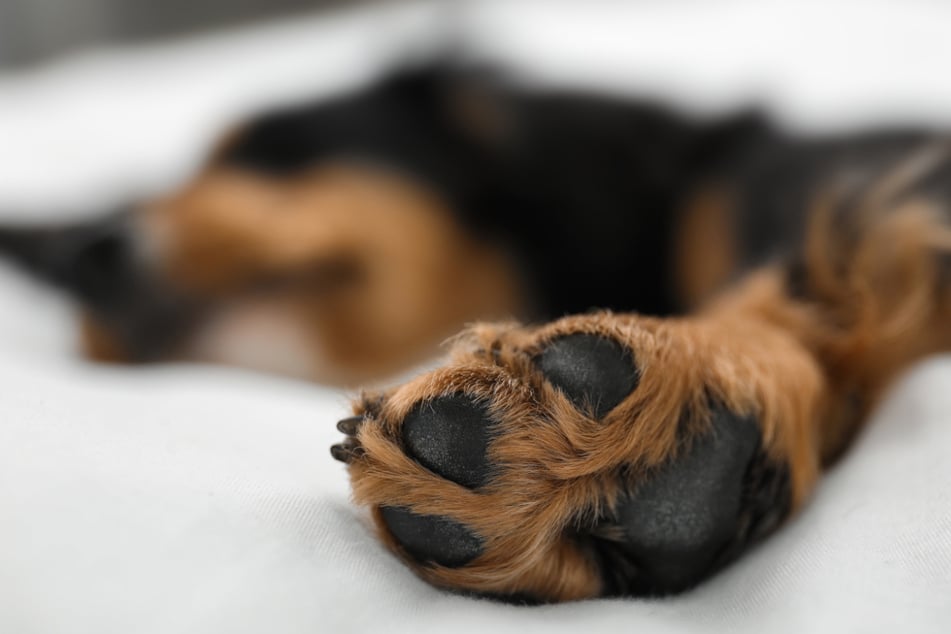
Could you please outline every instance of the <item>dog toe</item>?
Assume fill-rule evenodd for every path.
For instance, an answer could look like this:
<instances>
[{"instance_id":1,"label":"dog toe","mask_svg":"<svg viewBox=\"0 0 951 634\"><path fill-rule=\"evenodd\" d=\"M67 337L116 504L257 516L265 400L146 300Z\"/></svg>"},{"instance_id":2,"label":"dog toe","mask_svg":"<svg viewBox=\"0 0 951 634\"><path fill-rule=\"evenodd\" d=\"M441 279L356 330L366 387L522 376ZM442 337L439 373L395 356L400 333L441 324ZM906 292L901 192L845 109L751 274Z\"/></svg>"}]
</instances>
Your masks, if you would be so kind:
<instances>
[{"instance_id":1,"label":"dog toe","mask_svg":"<svg viewBox=\"0 0 951 634\"><path fill-rule=\"evenodd\" d=\"M414 559L421 563L434 563L449 568L455 568L465 565L481 554L483 550L483 541L478 535L462 524L443 516L418 514L402 507L384 507L379 510L384 523L403 549Z\"/></svg>"},{"instance_id":2,"label":"dog toe","mask_svg":"<svg viewBox=\"0 0 951 634\"><path fill-rule=\"evenodd\" d=\"M338 431L348 436L352 437L356 436L365 419L365 417L361 415L359 416L354 416L343 419L338 422L336 426Z\"/></svg>"},{"instance_id":3,"label":"dog toe","mask_svg":"<svg viewBox=\"0 0 951 634\"><path fill-rule=\"evenodd\" d=\"M403 421L402 432L403 441L408 454L426 468L446 479L471 489L485 485L490 479L492 467L487 457L488 448L494 423L485 405L465 395L457 394L419 402Z\"/></svg>"},{"instance_id":4,"label":"dog toe","mask_svg":"<svg viewBox=\"0 0 951 634\"><path fill-rule=\"evenodd\" d=\"M591 334L578 333L562 336L549 343L542 353L535 360L538 368L548 381L564 393L578 410L590 410L595 418L601 418L616 406L638 386L639 373L631 352L614 340Z\"/></svg>"},{"instance_id":5,"label":"dog toe","mask_svg":"<svg viewBox=\"0 0 951 634\"><path fill-rule=\"evenodd\" d=\"M349 437L341 443L333 445L330 450L333 458L344 463L349 463L356 458L364 454L364 449L360 443L354 438Z\"/></svg>"}]
</instances>

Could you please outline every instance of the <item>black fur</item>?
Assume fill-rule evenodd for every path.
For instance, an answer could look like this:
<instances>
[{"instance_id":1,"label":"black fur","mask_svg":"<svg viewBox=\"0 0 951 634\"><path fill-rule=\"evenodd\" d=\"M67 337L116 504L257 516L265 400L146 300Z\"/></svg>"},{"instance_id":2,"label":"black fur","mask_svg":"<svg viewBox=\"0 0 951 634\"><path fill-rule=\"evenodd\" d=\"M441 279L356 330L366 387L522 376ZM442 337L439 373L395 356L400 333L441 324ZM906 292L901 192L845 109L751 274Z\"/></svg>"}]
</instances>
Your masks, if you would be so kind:
<instances>
[{"instance_id":1,"label":"black fur","mask_svg":"<svg viewBox=\"0 0 951 634\"><path fill-rule=\"evenodd\" d=\"M723 184L736 195L735 215L739 272L792 254L803 234L805 212L819 190L842 179L875 178L936 137L932 132L911 130L810 139L789 137L754 112L715 121L699 121L654 104L598 95L519 88L491 76L456 72L436 65L399 73L365 90L330 101L273 114L254 122L223 160L268 172L289 173L325 160L354 159L387 164L438 189L470 230L511 248L536 303L534 318L549 319L599 308L663 315L682 312L670 276L678 218L690 196L708 184ZM468 121L458 102L469 98L495 118L488 131ZM951 195L951 170L945 169L923 189L937 195Z\"/></svg>"},{"instance_id":2,"label":"black fur","mask_svg":"<svg viewBox=\"0 0 951 634\"><path fill-rule=\"evenodd\" d=\"M368 90L325 103L274 114L255 122L223 158L226 162L272 172L294 172L324 160L355 159L388 164L429 184L445 196L456 214L471 230L508 246L519 261L537 304L537 318L551 318L601 307L664 314L678 310L668 279L675 215L691 185L744 146L768 134L765 126L756 116L745 116L712 126L698 126L660 107L580 94L546 93L519 90L480 76L475 91L499 120L500 130L485 132L467 122L454 100L467 97L471 80L434 67L398 75Z\"/></svg>"}]
</instances>

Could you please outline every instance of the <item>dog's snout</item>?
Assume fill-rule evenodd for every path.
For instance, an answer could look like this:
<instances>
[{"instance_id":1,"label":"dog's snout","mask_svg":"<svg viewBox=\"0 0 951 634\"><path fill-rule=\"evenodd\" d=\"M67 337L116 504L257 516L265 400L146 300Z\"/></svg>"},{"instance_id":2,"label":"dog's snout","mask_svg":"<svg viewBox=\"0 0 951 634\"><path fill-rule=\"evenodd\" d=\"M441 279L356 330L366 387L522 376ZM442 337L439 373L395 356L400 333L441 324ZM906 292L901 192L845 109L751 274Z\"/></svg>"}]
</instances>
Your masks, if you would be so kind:
<instances>
[{"instance_id":1,"label":"dog's snout","mask_svg":"<svg viewBox=\"0 0 951 634\"><path fill-rule=\"evenodd\" d=\"M139 265L135 260L128 231L123 225L106 227L75 236L71 261L66 263L66 284L78 297L94 306L108 306L115 302L118 297L126 295L138 274Z\"/></svg>"},{"instance_id":2,"label":"dog's snout","mask_svg":"<svg viewBox=\"0 0 951 634\"><path fill-rule=\"evenodd\" d=\"M128 295L139 274L139 265L135 260L131 231L123 216L112 216L99 220L65 226L43 227L12 227L0 229L0 252L29 272L67 291L84 303L92 307L107 307L117 298Z\"/></svg>"}]
</instances>

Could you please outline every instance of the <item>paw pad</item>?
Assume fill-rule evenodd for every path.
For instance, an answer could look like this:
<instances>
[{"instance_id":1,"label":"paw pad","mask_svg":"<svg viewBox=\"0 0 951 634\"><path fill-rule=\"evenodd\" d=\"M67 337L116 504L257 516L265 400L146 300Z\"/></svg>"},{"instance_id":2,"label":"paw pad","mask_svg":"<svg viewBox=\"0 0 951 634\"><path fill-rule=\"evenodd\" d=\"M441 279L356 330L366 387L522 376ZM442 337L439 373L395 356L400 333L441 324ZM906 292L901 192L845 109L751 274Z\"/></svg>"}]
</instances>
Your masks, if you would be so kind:
<instances>
[{"instance_id":1,"label":"paw pad","mask_svg":"<svg viewBox=\"0 0 951 634\"><path fill-rule=\"evenodd\" d=\"M433 563L452 568L464 565L480 555L483 549L483 540L462 524L441 516L417 514L403 507L381 507L380 512L384 522L389 530L407 553L421 563Z\"/></svg>"},{"instance_id":2,"label":"paw pad","mask_svg":"<svg viewBox=\"0 0 951 634\"><path fill-rule=\"evenodd\" d=\"M494 424L486 406L463 394L459 394L424 401L416 405L403 421L402 428L403 441L408 454L425 467L444 478L468 488L477 488L487 483L493 470L487 456L491 428Z\"/></svg>"},{"instance_id":3,"label":"paw pad","mask_svg":"<svg viewBox=\"0 0 951 634\"><path fill-rule=\"evenodd\" d=\"M589 410L597 418L601 418L616 406L638 386L640 376L633 355L629 351L614 340L591 334L573 334L554 339L535 360L538 367L548 381L564 393L578 410Z\"/></svg>"},{"instance_id":4,"label":"paw pad","mask_svg":"<svg viewBox=\"0 0 951 634\"><path fill-rule=\"evenodd\" d=\"M625 536L623 548L641 570L641 581L649 592L679 591L696 583L708 572L723 548L735 535L743 495L744 475L760 443L758 427L752 420L738 416L722 408L713 410L713 429L696 439L688 449L652 474L617 507L617 521Z\"/></svg>"}]
</instances>

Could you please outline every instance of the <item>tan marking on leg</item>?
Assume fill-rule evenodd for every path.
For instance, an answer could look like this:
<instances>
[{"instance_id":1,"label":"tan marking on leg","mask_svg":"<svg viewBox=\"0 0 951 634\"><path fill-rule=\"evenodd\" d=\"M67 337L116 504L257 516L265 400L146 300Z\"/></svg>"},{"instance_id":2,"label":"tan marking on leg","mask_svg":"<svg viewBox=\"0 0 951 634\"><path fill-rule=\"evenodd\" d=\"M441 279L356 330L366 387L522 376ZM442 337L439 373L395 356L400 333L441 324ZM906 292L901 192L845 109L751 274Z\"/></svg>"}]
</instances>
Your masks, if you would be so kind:
<instances>
[{"instance_id":1,"label":"tan marking on leg","mask_svg":"<svg viewBox=\"0 0 951 634\"><path fill-rule=\"evenodd\" d=\"M116 337L100 324L95 318L88 314L83 314L80 319L79 341L80 347L85 355L96 361L107 363L123 363L127 361L126 354L121 344Z\"/></svg>"},{"instance_id":2,"label":"tan marking on leg","mask_svg":"<svg viewBox=\"0 0 951 634\"><path fill-rule=\"evenodd\" d=\"M688 203L682 215L680 225L676 231L675 259L672 263L677 294L684 307L696 307L708 300L725 286L735 272L737 264L737 239L732 207L735 201L723 186L709 186L696 194Z\"/></svg>"},{"instance_id":3,"label":"tan marking on leg","mask_svg":"<svg viewBox=\"0 0 951 634\"><path fill-rule=\"evenodd\" d=\"M832 224L834 201L824 197L816 207L808 235L805 262L806 290L820 315L808 335L830 378L840 415L827 426L824 457L830 460L839 454L893 379L911 363L929 354L951 349L951 290L948 283L947 259L951 252L951 229L944 218L947 211L924 199L911 199L889 202L885 208L860 208L849 230L856 235L844 237Z\"/></svg>"}]
</instances>

